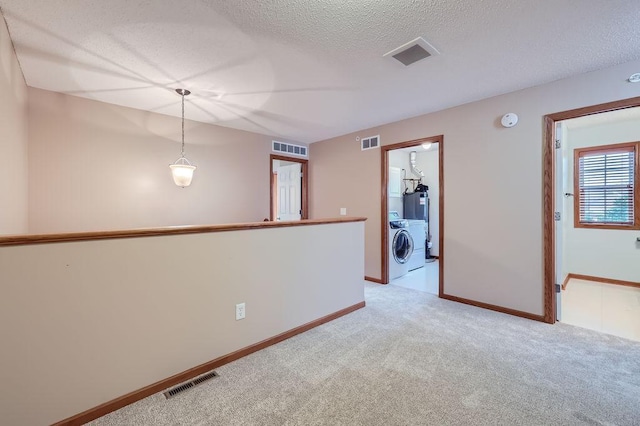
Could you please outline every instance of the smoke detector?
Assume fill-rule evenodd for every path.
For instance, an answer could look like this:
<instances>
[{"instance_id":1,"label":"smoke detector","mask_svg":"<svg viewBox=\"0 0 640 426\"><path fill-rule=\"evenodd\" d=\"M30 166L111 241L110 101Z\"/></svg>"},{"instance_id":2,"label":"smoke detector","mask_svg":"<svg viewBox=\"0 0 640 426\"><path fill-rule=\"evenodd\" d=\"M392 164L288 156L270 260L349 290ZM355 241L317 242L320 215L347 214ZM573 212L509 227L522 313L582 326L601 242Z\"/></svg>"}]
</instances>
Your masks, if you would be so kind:
<instances>
[{"instance_id":1,"label":"smoke detector","mask_svg":"<svg viewBox=\"0 0 640 426\"><path fill-rule=\"evenodd\" d=\"M517 114L513 113L506 113L501 119L501 123L503 127L508 128L514 127L518 122L518 118Z\"/></svg>"},{"instance_id":2,"label":"smoke detector","mask_svg":"<svg viewBox=\"0 0 640 426\"><path fill-rule=\"evenodd\" d=\"M421 37L415 39L383 55L383 57L386 57L394 59L406 66L408 66L423 59L433 56L439 55L440 53L437 49Z\"/></svg>"}]
</instances>

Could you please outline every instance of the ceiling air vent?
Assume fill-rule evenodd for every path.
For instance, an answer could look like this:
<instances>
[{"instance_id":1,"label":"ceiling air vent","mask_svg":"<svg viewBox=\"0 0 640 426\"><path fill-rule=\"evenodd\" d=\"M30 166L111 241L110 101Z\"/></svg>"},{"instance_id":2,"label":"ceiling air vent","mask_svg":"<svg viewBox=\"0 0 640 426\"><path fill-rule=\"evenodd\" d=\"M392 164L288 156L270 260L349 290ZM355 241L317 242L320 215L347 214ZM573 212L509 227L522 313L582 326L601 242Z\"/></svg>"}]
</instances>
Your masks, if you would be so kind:
<instances>
[{"instance_id":1,"label":"ceiling air vent","mask_svg":"<svg viewBox=\"0 0 640 426\"><path fill-rule=\"evenodd\" d=\"M423 59L433 56L439 55L439 51L421 37L419 37L383 55L385 57L392 58L403 64L404 66L408 66Z\"/></svg>"},{"instance_id":2,"label":"ceiling air vent","mask_svg":"<svg viewBox=\"0 0 640 426\"><path fill-rule=\"evenodd\" d=\"M282 154L291 156L308 157L308 148L305 146L275 141L272 141L272 151Z\"/></svg>"},{"instance_id":3,"label":"ceiling air vent","mask_svg":"<svg viewBox=\"0 0 640 426\"><path fill-rule=\"evenodd\" d=\"M380 135L375 135L377 136L373 136L361 139L361 150L365 150L377 148L380 146Z\"/></svg>"}]
</instances>

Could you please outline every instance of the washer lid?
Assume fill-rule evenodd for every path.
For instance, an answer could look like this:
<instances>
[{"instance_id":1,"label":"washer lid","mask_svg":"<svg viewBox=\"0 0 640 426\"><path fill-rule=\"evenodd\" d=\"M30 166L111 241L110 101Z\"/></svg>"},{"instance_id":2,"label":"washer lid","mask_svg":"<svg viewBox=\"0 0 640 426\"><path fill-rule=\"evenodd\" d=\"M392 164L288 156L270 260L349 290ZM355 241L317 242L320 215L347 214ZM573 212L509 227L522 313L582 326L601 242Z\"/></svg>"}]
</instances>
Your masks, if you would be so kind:
<instances>
[{"instance_id":1,"label":"washer lid","mask_svg":"<svg viewBox=\"0 0 640 426\"><path fill-rule=\"evenodd\" d=\"M397 229L408 228L409 226L409 224L407 220L402 219L400 220L389 221L390 227L392 229Z\"/></svg>"}]
</instances>

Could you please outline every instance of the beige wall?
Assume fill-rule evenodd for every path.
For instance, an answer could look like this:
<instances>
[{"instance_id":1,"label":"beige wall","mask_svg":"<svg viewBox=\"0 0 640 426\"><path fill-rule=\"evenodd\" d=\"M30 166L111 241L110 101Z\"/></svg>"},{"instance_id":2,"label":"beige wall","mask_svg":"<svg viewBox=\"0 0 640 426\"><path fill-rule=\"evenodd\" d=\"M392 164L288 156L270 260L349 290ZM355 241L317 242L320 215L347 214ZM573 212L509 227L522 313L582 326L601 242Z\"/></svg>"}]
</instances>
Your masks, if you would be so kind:
<instances>
[{"instance_id":1,"label":"beige wall","mask_svg":"<svg viewBox=\"0 0 640 426\"><path fill-rule=\"evenodd\" d=\"M3 385L0 391L0 412L4 426L50 424L183 371L361 302L364 298L364 222L343 223L214 233L6 247L0 247L0 269L3 275L3 293L0 299L0 334L4 350L0 351ZM235 321L235 304L246 302L246 319ZM300 241L306 241L314 250L300 250Z\"/></svg>"},{"instance_id":2,"label":"beige wall","mask_svg":"<svg viewBox=\"0 0 640 426\"><path fill-rule=\"evenodd\" d=\"M332 217L338 215L341 207L346 207L348 216L360 216L368 218L365 227L365 275L380 278L380 248L375 249L380 243L380 211L381 207L380 188L380 149L361 150L360 143L353 136L340 138L320 143L311 144L309 148L310 155L309 170L309 198L310 218ZM375 225L368 224L372 220Z\"/></svg>"},{"instance_id":3,"label":"beige wall","mask_svg":"<svg viewBox=\"0 0 640 426\"><path fill-rule=\"evenodd\" d=\"M640 282L640 244L636 243L636 239L640 234L639 230L610 230L574 228L574 197L564 198L563 231L563 278L568 273L587 275L606 278ZM574 193L574 174L573 154L575 148L604 145L625 142L632 142L640 140L640 121L629 121L605 123L590 126L566 129L563 149L566 160L564 171L566 187L557 189L563 193Z\"/></svg>"},{"instance_id":4,"label":"beige wall","mask_svg":"<svg viewBox=\"0 0 640 426\"><path fill-rule=\"evenodd\" d=\"M607 69L584 74L540 86L365 130L311 145L313 161L311 172L311 217L328 215L341 207L347 207L350 213L366 216L366 274L380 278L380 197L380 154L379 150L361 151L355 137L379 133L383 145L443 134L444 144L445 229L444 234L444 289L447 294L479 301L539 315L543 314L542 179L542 146L543 118L546 114L640 95L640 85L626 82L629 75L640 70L640 60ZM507 129L500 127L500 117L507 112L516 112L521 120L515 128ZM343 185L347 177L350 185Z\"/></svg>"},{"instance_id":5,"label":"beige wall","mask_svg":"<svg viewBox=\"0 0 640 426\"><path fill-rule=\"evenodd\" d=\"M29 233L45 233L87 231L180 225L260 221L269 215L269 156L272 138L268 136L189 121L185 125L186 156L198 166L191 186L183 189L173 183L168 165L174 162L180 155L180 118L142 111L37 89L29 88Z\"/></svg>"},{"instance_id":6,"label":"beige wall","mask_svg":"<svg viewBox=\"0 0 640 426\"><path fill-rule=\"evenodd\" d=\"M28 180L27 153L27 88L8 33L4 20L0 14L0 150L2 162L0 169L0 234L18 234L27 232Z\"/></svg>"}]
</instances>

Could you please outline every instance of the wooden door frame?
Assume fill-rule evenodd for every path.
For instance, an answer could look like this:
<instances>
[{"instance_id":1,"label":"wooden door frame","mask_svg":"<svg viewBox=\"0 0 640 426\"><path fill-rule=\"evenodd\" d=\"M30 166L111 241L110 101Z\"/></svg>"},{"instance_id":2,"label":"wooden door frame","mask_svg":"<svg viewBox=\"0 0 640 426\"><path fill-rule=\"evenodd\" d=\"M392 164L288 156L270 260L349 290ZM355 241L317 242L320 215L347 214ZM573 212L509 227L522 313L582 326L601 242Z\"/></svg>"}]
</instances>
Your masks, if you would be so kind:
<instances>
[{"instance_id":1,"label":"wooden door frame","mask_svg":"<svg viewBox=\"0 0 640 426\"><path fill-rule=\"evenodd\" d=\"M545 115L544 118L543 149L543 256L544 271L543 275L544 285L544 321L552 324L556 322L557 311L555 285L556 264L555 259L555 222L554 218L555 206L555 143L556 137L555 133L556 123L560 121L640 106L640 96L627 99Z\"/></svg>"},{"instance_id":2,"label":"wooden door frame","mask_svg":"<svg viewBox=\"0 0 640 426\"><path fill-rule=\"evenodd\" d=\"M439 297L443 297L444 293L444 271L443 267L444 261L444 175L443 171L444 161L443 151L444 135L438 135L430 137L407 141L389 145L381 146L381 192L382 196L381 209L381 284L389 284L389 272L388 263L389 259L388 244L389 239L388 224L388 195L389 163L388 152L392 150L410 147L416 147L428 142L434 143L438 143L439 156L439 243L438 263L439 271Z\"/></svg>"},{"instance_id":3,"label":"wooden door frame","mask_svg":"<svg viewBox=\"0 0 640 426\"><path fill-rule=\"evenodd\" d=\"M301 220L308 219L308 160L294 157L290 157L274 154L270 154L270 163L269 167L270 173L269 179L270 185L270 221L274 221L276 216L274 203L273 164L273 160L278 160L299 163L301 164L302 181L301 192L301 208L302 212L301 216Z\"/></svg>"}]
</instances>

